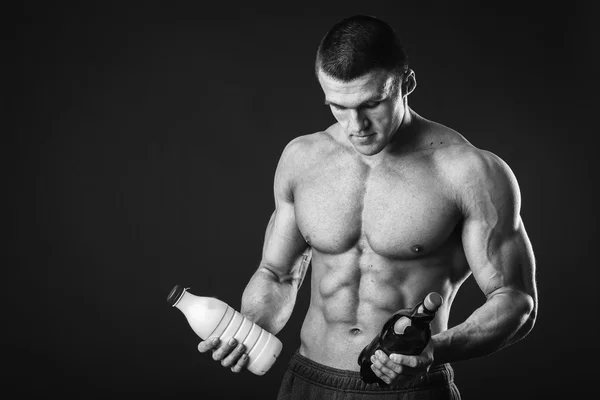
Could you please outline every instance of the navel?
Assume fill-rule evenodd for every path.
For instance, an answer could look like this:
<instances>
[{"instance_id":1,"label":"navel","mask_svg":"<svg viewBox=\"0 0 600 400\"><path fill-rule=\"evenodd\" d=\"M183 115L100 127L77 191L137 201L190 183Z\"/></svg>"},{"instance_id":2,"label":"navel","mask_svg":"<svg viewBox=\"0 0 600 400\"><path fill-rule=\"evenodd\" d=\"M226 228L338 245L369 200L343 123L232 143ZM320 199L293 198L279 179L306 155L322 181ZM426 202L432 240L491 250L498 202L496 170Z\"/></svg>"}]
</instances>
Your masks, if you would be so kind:
<instances>
[{"instance_id":1,"label":"navel","mask_svg":"<svg viewBox=\"0 0 600 400\"><path fill-rule=\"evenodd\" d=\"M354 328L350 330L350 332L351 334L356 336L361 334L363 332L358 328Z\"/></svg>"}]
</instances>

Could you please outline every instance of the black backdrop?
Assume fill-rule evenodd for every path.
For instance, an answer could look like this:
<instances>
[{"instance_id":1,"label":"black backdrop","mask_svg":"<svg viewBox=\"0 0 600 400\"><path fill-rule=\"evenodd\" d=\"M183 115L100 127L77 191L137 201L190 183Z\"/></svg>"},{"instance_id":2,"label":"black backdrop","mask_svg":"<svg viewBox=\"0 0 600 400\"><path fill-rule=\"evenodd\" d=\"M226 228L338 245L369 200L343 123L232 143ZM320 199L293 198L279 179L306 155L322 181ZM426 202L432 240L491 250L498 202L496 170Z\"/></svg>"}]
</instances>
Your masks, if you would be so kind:
<instances>
[{"instance_id":1,"label":"black backdrop","mask_svg":"<svg viewBox=\"0 0 600 400\"><path fill-rule=\"evenodd\" d=\"M585 362L599 356L590 310L599 305L595 290L599 270L593 252L599 236L593 187L596 183L594 132L592 10L572 1L558 8L524 3L481 6L420 6L398 1L270 7L251 5L150 2L75 5L23 2L6 15L4 57L14 71L5 75L4 98L8 135L3 135L9 222L4 284L6 388L27 395L59 395L70 398L146 396L150 398L274 398L287 361L299 344L298 332L308 305L308 284L303 286L290 322L279 335L285 346L276 366L265 376L235 375L195 351L198 341L180 313L164 301L174 283L190 286L193 293L218 297L239 309L242 290L259 262L265 226L273 209L272 178L281 150L293 137L322 129L333 122L311 68L319 39L335 21L357 12L378 16L393 24L404 42L419 85L408 101L419 114L458 130L476 146L490 150L508 162L518 178L522 193L522 215L537 255L540 304L538 324L524 341L487 357L454 364L456 380L465 399L581 397L592 383L594 368ZM470 277L456 299L450 325L459 323L484 300Z\"/></svg>"}]
</instances>

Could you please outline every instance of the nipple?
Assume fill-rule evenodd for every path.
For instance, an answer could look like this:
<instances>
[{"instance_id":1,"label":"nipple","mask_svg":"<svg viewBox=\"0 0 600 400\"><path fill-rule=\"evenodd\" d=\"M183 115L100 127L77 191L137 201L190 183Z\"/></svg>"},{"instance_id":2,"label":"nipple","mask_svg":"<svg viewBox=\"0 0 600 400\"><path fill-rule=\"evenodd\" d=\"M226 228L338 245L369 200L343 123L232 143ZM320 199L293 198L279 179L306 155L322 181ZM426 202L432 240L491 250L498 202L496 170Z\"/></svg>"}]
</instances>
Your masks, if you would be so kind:
<instances>
[{"instance_id":1,"label":"nipple","mask_svg":"<svg viewBox=\"0 0 600 400\"><path fill-rule=\"evenodd\" d=\"M421 253L423 250L423 246L417 244L411 247L412 252L417 253Z\"/></svg>"}]
</instances>

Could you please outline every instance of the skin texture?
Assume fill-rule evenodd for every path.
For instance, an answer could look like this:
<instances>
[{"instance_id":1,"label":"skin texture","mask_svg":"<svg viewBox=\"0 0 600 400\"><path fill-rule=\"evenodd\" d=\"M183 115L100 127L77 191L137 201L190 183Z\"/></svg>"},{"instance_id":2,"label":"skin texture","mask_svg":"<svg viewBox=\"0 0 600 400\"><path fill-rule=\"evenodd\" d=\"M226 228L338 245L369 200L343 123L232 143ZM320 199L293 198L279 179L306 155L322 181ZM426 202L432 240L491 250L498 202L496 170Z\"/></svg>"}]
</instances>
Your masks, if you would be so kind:
<instances>
[{"instance_id":1,"label":"skin texture","mask_svg":"<svg viewBox=\"0 0 600 400\"><path fill-rule=\"evenodd\" d=\"M413 71L404 74L400 88L394 91L392 74L382 70L375 70L350 82L340 82L320 72L319 77L325 100L337 122L324 131L295 138L284 149L277 167L274 183L275 209L266 229L262 261L242 295L242 313L272 333L279 332L292 314L297 292L311 263L311 301L301 332L301 354L319 363L337 368L358 371L357 355L378 333L387 319L397 310L413 306L431 292L439 292L444 301L432 323L432 339L420 356L378 354L372 359L374 373L389 384L414 379L425 374L433 363L453 362L487 355L523 338L533 328L537 307L534 254L520 215L520 193L516 178L506 163L492 153L475 147L456 131L421 117L408 106L407 97L417 85ZM449 314L453 300L461 285L471 274L486 297L486 302L462 323L448 329ZM213 358L236 373L245 369L244 349L209 340L199 344L199 352L213 351Z\"/></svg>"}]
</instances>

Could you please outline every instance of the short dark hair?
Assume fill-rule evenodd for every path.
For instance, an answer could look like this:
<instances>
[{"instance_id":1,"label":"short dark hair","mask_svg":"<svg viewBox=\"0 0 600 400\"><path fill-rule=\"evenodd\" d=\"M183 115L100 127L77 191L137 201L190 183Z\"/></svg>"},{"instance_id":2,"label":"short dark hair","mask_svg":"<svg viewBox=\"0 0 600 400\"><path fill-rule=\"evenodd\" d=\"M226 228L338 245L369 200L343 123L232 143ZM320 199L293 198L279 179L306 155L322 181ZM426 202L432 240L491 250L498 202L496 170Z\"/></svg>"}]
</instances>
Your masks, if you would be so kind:
<instances>
[{"instance_id":1,"label":"short dark hair","mask_svg":"<svg viewBox=\"0 0 600 400\"><path fill-rule=\"evenodd\" d=\"M399 77L408 70L408 58L394 29L387 23L375 17L363 15L355 15L337 22L324 36L318 48L315 64L315 73L321 70L326 74L336 79L346 82L362 76L375 69L381 68L395 74Z\"/></svg>"}]
</instances>

